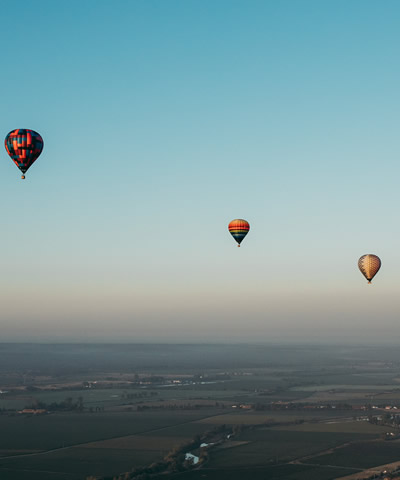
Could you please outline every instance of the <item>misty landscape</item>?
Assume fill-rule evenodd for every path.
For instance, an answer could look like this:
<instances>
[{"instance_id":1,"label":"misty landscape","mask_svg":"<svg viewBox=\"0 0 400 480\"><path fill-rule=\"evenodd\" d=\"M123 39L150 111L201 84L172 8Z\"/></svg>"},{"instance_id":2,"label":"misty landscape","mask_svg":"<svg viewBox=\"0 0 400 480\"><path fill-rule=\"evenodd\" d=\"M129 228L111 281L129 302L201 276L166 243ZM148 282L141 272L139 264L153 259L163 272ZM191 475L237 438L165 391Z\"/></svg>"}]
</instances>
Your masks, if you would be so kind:
<instances>
[{"instance_id":1,"label":"misty landscape","mask_svg":"<svg viewBox=\"0 0 400 480\"><path fill-rule=\"evenodd\" d=\"M0 87L0 137L5 140L0 152L0 480L400 480L399 222L400 126L399 0L17 0L0 1L0 48L4 58Z\"/></svg>"},{"instance_id":2,"label":"misty landscape","mask_svg":"<svg viewBox=\"0 0 400 480\"><path fill-rule=\"evenodd\" d=\"M390 478L384 476L400 470L400 360L397 347L283 345L63 344L0 344L0 479L5 480L75 480L98 479L106 480L145 479L288 479L309 480Z\"/></svg>"}]
</instances>

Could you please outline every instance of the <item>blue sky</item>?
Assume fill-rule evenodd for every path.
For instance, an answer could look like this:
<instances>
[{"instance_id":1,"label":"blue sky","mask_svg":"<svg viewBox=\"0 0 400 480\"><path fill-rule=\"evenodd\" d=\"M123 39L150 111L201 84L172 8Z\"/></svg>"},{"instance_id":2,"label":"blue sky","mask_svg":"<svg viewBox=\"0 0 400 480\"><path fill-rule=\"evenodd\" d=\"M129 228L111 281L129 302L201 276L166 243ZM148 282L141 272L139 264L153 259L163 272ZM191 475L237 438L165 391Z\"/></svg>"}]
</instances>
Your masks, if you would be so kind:
<instances>
[{"instance_id":1,"label":"blue sky","mask_svg":"<svg viewBox=\"0 0 400 480\"><path fill-rule=\"evenodd\" d=\"M95 0L60 2L39 0L13 3L3 1L0 41L2 59L0 131L5 135L14 128L32 128L44 136L45 150L23 180L3 149L0 180L2 234L0 242L1 321L4 340L217 341L280 341L313 340L396 341L399 337L397 290L400 263L398 210L399 146L398 132L400 68L398 56L400 4L396 1L343 0L255 1L218 0L118 1ZM357 259L367 252L381 256L383 267L370 288L357 269ZM247 218L252 229L239 250L226 229L232 218Z\"/></svg>"}]
</instances>

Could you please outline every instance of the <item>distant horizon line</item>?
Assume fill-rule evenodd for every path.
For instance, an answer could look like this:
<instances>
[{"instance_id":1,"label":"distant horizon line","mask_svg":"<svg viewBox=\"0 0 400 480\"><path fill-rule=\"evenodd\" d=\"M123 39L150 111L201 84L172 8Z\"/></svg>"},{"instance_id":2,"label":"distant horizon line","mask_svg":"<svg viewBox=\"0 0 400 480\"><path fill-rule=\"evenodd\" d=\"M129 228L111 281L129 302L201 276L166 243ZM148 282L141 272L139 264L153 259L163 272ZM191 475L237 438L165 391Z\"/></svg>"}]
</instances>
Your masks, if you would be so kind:
<instances>
[{"instance_id":1,"label":"distant horizon line","mask_svg":"<svg viewBox=\"0 0 400 480\"><path fill-rule=\"evenodd\" d=\"M117 345L145 345L196 346L264 346L276 347L281 346L304 347L316 347L320 346L341 347L378 347L389 346L398 347L398 342L394 341L383 341L374 343L366 342L352 342L348 341L344 342L336 341L332 342L310 341L303 341L299 340L295 341L288 340L279 342L275 341L264 342L252 341L239 342L235 341L230 342L228 341L223 342L219 341L211 342L207 342L203 341L199 342L188 342L150 341L145 340L141 341L94 341L60 341L56 340L52 341L31 341L0 341L0 345L78 345L88 345L92 346Z\"/></svg>"}]
</instances>

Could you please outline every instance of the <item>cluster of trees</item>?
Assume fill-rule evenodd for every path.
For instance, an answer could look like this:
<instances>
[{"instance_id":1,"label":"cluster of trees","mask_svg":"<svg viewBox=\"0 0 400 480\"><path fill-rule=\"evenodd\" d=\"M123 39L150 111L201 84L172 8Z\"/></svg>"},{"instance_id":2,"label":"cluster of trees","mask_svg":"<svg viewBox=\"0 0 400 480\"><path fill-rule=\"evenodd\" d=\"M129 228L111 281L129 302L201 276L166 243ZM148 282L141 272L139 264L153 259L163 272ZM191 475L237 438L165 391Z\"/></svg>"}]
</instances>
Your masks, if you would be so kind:
<instances>
[{"instance_id":1,"label":"cluster of trees","mask_svg":"<svg viewBox=\"0 0 400 480\"><path fill-rule=\"evenodd\" d=\"M161 376L156 376L140 377L137 375L135 375L135 383L140 384L162 384L166 382L165 377Z\"/></svg>"},{"instance_id":2,"label":"cluster of trees","mask_svg":"<svg viewBox=\"0 0 400 480\"><path fill-rule=\"evenodd\" d=\"M144 392L134 393L130 393L124 392L121 396L122 399L129 399L127 400L139 398L153 397L158 395L158 392L152 391L148 392L146 391L142 391Z\"/></svg>"},{"instance_id":3,"label":"cluster of trees","mask_svg":"<svg viewBox=\"0 0 400 480\"><path fill-rule=\"evenodd\" d=\"M182 472L190 469L193 465L192 460L186 460L186 453L193 451L198 449L201 443L211 443L214 445L222 443L228 439L239 435L246 431L252 430L260 428L265 428L265 425L234 425L232 428L222 424L201 435L197 435L190 441L170 451L162 460L143 467L134 467L130 471L116 476L108 477L99 477L91 476L86 478L86 480L149 480L158 474L162 479L162 475ZM198 452L199 461L196 466L203 464L209 459L209 449L203 448ZM297 420L290 422L271 422L270 425L286 425L303 423L303 420ZM277 457L273 457L270 462L271 464L278 463Z\"/></svg>"},{"instance_id":4,"label":"cluster of trees","mask_svg":"<svg viewBox=\"0 0 400 480\"><path fill-rule=\"evenodd\" d=\"M367 477L363 477L363 479L362 480L387 480L391 479L395 480L399 478L398 474L399 476L400 467L397 467L390 472L384 472L384 471L377 473L370 475L372 476Z\"/></svg>"},{"instance_id":5,"label":"cluster of trees","mask_svg":"<svg viewBox=\"0 0 400 480\"><path fill-rule=\"evenodd\" d=\"M41 392L46 391L43 387L39 386L31 385L26 385L25 387L25 391L30 393L35 392ZM63 385L65 386L60 386L56 388L53 389L56 391L72 391L76 390L77 387L74 385Z\"/></svg>"},{"instance_id":6,"label":"cluster of trees","mask_svg":"<svg viewBox=\"0 0 400 480\"><path fill-rule=\"evenodd\" d=\"M193 404L189 403L185 404L176 404L154 405L137 405L137 411L156 410L198 410L202 408L209 408L212 406L219 408L226 408L226 405L215 402L215 405L205 404Z\"/></svg>"},{"instance_id":7,"label":"cluster of trees","mask_svg":"<svg viewBox=\"0 0 400 480\"><path fill-rule=\"evenodd\" d=\"M265 428L265 425L235 425L231 428L223 424L201 435L197 435L190 441L170 451L162 460L143 467L134 467L130 471L116 476L108 477L97 477L91 476L86 478L86 480L149 480L158 474L162 479L161 475L177 473L185 471L191 468L194 463L190 460L186 460L186 453L193 451L198 449L201 443L211 443L214 445L222 443L228 439L239 435L246 431L252 430L260 428ZM203 448L198 452L199 461L196 466L203 464L209 459L209 449ZM297 420L290 422L270 422L269 425L286 425L303 423L303 420ZM278 463L278 457L273 457L270 461L271 464Z\"/></svg>"},{"instance_id":8,"label":"cluster of trees","mask_svg":"<svg viewBox=\"0 0 400 480\"><path fill-rule=\"evenodd\" d=\"M83 397L79 397L75 402L72 397L69 397L64 400L60 402L54 402L47 404L42 401L37 401L32 405L27 406L24 408L31 409L42 409L50 411L76 411L81 412L84 410Z\"/></svg>"},{"instance_id":9,"label":"cluster of trees","mask_svg":"<svg viewBox=\"0 0 400 480\"><path fill-rule=\"evenodd\" d=\"M396 415L387 412L382 415L377 416L369 415L368 418L369 423L377 425L384 425L399 429L400 425L400 414Z\"/></svg>"},{"instance_id":10,"label":"cluster of trees","mask_svg":"<svg viewBox=\"0 0 400 480\"><path fill-rule=\"evenodd\" d=\"M198 448L201 443L209 441L217 436L225 435L231 430L224 425L220 425L203 434L195 436L194 439L170 451L161 461L152 463L148 466L140 467L134 467L130 472L126 472L120 475L111 477L102 477L100 478L92 476L85 479L87 480L148 480L153 476L157 474L168 474L181 472L191 468L193 464L190 460L185 459L186 453L190 451ZM202 448L199 454L199 461L198 465L207 461L209 454L206 448Z\"/></svg>"},{"instance_id":11,"label":"cluster of trees","mask_svg":"<svg viewBox=\"0 0 400 480\"><path fill-rule=\"evenodd\" d=\"M230 374L224 373L213 375L211 375L204 373L201 374L196 374L191 377L190 381L196 382L207 381L205 382L215 381L219 381L230 380L231 378Z\"/></svg>"},{"instance_id":12,"label":"cluster of trees","mask_svg":"<svg viewBox=\"0 0 400 480\"><path fill-rule=\"evenodd\" d=\"M294 410L317 409L323 408L325 409L348 410L354 410L353 405L345 403L335 404L336 405L328 404L322 404L324 405L313 403L288 403L255 403L252 407L256 410L262 411L285 410ZM364 409L367 410L373 407L366 405Z\"/></svg>"}]
</instances>

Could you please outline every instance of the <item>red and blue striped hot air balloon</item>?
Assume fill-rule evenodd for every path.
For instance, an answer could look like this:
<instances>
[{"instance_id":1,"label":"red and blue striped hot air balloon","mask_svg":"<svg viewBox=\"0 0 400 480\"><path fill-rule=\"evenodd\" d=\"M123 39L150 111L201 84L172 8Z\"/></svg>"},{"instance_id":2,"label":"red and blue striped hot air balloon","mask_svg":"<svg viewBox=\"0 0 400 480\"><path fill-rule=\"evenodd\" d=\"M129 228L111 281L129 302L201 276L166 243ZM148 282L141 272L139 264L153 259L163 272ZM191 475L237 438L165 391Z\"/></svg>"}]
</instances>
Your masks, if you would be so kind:
<instances>
[{"instance_id":1,"label":"red and blue striped hot air balloon","mask_svg":"<svg viewBox=\"0 0 400 480\"><path fill-rule=\"evenodd\" d=\"M5 145L7 152L16 165L21 171L23 174L20 178L25 179L25 173L36 160L38 158L42 151L44 143L40 134L32 130L26 129L15 129L6 136Z\"/></svg>"},{"instance_id":2,"label":"red and blue striped hot air balloon","mask_svg":"<svg viewBox=\"0 0 400 480\"><path fill-rule=\"evenodd\" d=\"M238 247L240 247L240 244L250 230L250 226L248 222L246 220L242 219L235 219L230 222L228 227L229 231L234 238L238 244Z\"/></svg>"}]
</instances>

